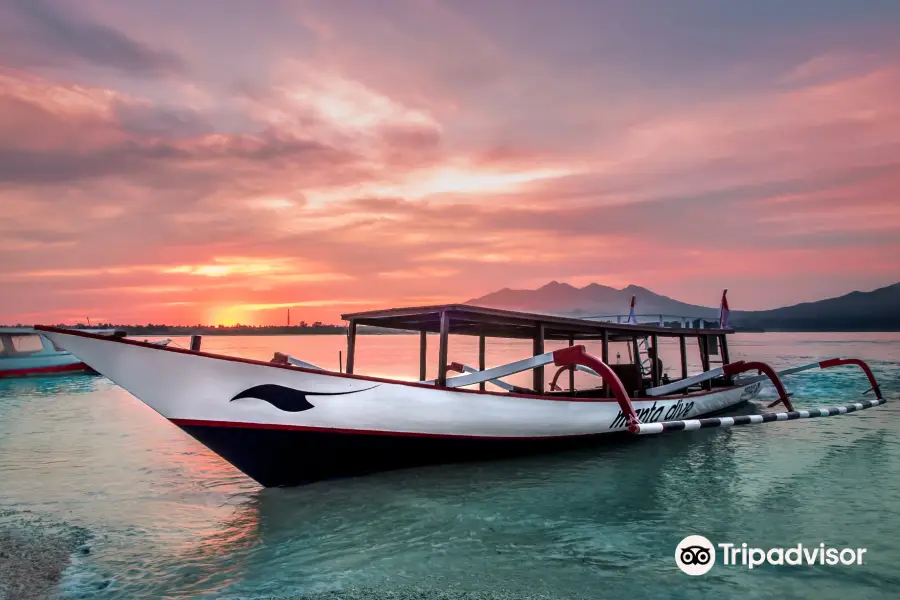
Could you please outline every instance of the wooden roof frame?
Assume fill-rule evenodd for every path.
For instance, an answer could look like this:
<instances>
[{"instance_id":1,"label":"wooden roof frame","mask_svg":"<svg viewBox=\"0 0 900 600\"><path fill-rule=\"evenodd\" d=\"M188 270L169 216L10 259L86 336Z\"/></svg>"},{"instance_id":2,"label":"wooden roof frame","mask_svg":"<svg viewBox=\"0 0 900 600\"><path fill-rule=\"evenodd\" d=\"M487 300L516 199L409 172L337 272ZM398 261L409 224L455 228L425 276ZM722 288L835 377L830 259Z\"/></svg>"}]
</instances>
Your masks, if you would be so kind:
<instances>
[{"instance_id":1,"label":"wooden roof frame","mask_svg":"<svg viewBox=\"0 0 900 600\"><path fill-rule=\"evenodd\" d=\"M661 337L698 337L733 333L734 329L723 329L675 328L644 324L632 325L491 308L462 304L448 304L427 306L398 308L343 314L342 319L356 325L407 331L441 333L442 314L449 318L449 334L516 339L534 339L536 330L543 327L543 338L550 340L568 340L573 337L581 340L602 339L605 331L611 341L630 339L654 335Z\"/></svg>"}]
</instances>

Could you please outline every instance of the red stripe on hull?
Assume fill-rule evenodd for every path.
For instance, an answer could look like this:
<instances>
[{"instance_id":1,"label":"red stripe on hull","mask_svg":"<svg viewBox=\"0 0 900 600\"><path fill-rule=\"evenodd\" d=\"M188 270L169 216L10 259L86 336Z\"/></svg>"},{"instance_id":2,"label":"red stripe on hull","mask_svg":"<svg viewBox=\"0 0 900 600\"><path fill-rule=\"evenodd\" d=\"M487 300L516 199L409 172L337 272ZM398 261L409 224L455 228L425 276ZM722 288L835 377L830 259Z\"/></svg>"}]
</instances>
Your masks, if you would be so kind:
<instances>
[{"instance_id":1,"label":"red stripe on hull","mask_svg":"<svg viewBox=\"0 0 900 600\"><path fill-rule=\"evenodd\" d=\"M183 426L273 430L282 431L299 431L357 435L368 435L392 437L420 437L458 439L513 440L542 440L585 437L598 435L597 433L579 434L555 436L490 436L459 434L430 433L375 430L351 429L295 425L243 422L198 420L173 418L169 421L178 426Z\"/></svg>"},{"instance_id":2,"label":"red stripe on hull","mask_svg":"<svg viewBox=\"0 0 900 600\"><path fill-rule=\"evenodd\" d=\"M74 364L22 369L4 370L0 370L0 379L8 377L21 377L47 375L54 374L79 372L92 370L84 363L72 363Z\"/></svg>"}]
</instances>

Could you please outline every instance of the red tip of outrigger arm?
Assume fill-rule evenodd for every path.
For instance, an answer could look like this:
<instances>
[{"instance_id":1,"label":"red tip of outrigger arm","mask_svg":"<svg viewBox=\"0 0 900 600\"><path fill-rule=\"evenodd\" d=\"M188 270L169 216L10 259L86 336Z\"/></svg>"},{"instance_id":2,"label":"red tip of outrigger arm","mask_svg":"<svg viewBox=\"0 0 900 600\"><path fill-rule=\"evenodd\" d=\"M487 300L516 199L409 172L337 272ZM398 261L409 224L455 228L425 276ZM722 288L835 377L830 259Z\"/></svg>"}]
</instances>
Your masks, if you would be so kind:
<instances>
[{"instance_id":1,"label":"red tip of outrigger arm","mask_svg":"<svg viewBox=\"0 0 900 600\"><path fill-rule=\"evenodd\" d=\"M768 406L771 407L783 402L788 411L793 411L793 407L790 399L790 394L787 393L778 375L773 368L766 364L761 362L752 362L739 361L723 365L723 372L728 377L751 370L755 370L769 377L778 394L778 399Z\"/></svg>"},{"instance_id":2,"label":"red tip of outrigger arm","mask_svg":"<svg viewBox=\"0 0 900 600\"><path fill-rule=\"evenodd\" d=\"M824 369L837 366L850 365L854 365L858 366L863 370L867 377L871 386L871 391L874 391L876 398L883 399L879 385L870 368L864 360L852 358L848 359L840 358L832 358L819 363L820 368Z\"/></svg>"},{"instance_id":3,"label":"red tip of outrigger arm","mask_svg":"<svg viewBox=\"0 0 900 600\"><path fill-rule=\"evenodd\" d=\"M638 433L640 421L622 382L613 370L604 362L591 354L587 353L583 345L575 345L552 352L554 364L561 367L579 365L589 367L599 374L609 386L617 400L621 410L626 419L628 430L632 433Z\"/></svg>"}]
</instances>

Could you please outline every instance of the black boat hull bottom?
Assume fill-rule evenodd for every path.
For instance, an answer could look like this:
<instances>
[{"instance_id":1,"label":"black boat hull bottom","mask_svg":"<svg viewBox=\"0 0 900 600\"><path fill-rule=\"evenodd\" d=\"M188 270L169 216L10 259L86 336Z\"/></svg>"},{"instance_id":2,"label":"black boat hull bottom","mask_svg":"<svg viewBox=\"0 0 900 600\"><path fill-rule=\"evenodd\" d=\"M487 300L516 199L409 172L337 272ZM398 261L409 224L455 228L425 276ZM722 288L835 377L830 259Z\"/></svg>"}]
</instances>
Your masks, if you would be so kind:
<instances>
[{"instance_id":1,"label":"black boat hull bottom","mask_svg":"<svg viewBox=\"0 0 900 600\"><path fill-rule=\"evenodd\" d=\"M302 485L324 480L420 466L484 460L579 448L614 439L620 440L629 434L613 433L561 438L501 439L458 437L323 432L318 430L293 430L178 424L180 428L247 475L265 487Z\"/></svg>"},{"instance_id":2,"label":"black boat hull bottom","mask_svg":"<svg viewBox=\"0 0 900 600\"><path fill-rule=\"evenodd\" d=\"M333 431L305 429L284 429L223 423L212 425L172 421L184 431L264 487L295 486L327 480L420 466L489 460L577 449L626 440L637 442L639 438L624 431L589 435L547 438L486 438ZM697 418L742 412L750 403L745 402Z\"/></svg>"}]
</instances>

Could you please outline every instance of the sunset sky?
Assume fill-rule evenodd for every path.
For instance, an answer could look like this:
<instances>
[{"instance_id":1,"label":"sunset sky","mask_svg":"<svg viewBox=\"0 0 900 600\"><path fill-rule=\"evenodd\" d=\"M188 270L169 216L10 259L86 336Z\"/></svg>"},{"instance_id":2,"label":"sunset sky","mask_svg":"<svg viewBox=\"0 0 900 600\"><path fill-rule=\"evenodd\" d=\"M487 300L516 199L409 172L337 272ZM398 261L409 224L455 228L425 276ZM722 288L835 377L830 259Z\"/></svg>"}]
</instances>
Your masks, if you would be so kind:
<instances>
[{"instance_id":1,"label":"sunset sky","mask_svg":"<svg viewBox=\"0 0 900 600\"><path fill-rule=\"evenodd\" d=\"M620 287L633 283L688 302L715 306L725 286L733 309L768 308L900 282L900 3L896 0L689 0L646 2L586 0L194 0L0 0L0 323L103 321L122 323L283 323L289 306L294 320L337 322L342 311L467 300L504 287L529 288L557 280L580 286L593 282Z\"/></svg>"}]
</instances>

